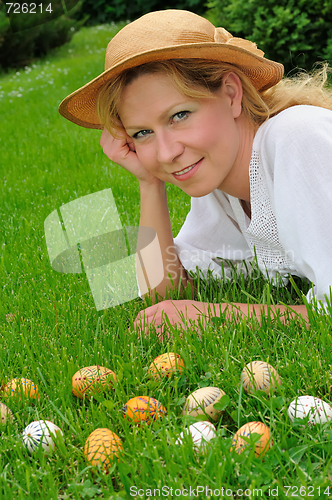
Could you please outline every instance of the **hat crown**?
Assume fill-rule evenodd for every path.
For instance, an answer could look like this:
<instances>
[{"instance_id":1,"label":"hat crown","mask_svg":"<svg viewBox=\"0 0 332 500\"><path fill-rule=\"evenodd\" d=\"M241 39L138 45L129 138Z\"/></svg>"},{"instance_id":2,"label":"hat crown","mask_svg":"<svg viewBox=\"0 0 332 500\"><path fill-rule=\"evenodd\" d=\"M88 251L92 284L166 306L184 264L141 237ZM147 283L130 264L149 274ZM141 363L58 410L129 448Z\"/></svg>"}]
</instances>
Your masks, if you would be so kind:
<instances>
[{"instance_id":1,"label":"hat crown","mask_svg":"<svg viewBox=\"0 0 332 500\"><path fill-rule=\"evenodd\" d=\"M134 21L127 25L118 32L109 43L106 51L105 64L105 70L139 54L163 48L188 44L210 43L215 41L215 26L206 19L191 12L187 11L171 9L149 13Z\"/></svg>"}]
</instances>

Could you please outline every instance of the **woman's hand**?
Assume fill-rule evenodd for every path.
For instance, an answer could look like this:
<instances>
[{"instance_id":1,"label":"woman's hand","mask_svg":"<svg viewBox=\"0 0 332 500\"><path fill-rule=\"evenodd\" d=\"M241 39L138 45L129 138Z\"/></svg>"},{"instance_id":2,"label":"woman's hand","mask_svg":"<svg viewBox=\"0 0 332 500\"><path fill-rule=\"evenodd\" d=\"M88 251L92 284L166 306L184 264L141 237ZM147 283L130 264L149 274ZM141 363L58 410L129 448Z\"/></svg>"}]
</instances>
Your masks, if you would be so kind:
<instances>
[{"instance_id":1,"label":"woman's hand","mask_svg":"<svg viewBox=\"0 0 332 500\"><path fill-rule=\"evenodd\" d=\"M167 326L165 319L166 315L172 325L179 324L182 328L186 322L190 324L189 320L193 320L196 325L199 326L199 317L206 316L207 314L206 303L190 300L166 300L149 307L139 313L135 319L134 324L134 328L136 332L142 331L147 335L149 331L149 326L154 325L159 336L160 339L162 335L162 326Z\"/></svg>"},{"instance_id":2,"label":"woman's hand","mask_svg":"<svg viewBox=\"0 0 332 500\"><path fill-rule=\"evenodd\" d=\"M127 135L125 131L119 131L120 138L117 139L113 137L107 129L104 129L101 136L100 143L104 153L107 155L110 160L121 166L131 173L141 182L149 183L162 182L149 172L140 162L137 155L134 144L133 139Z\"/></svg>"}]
</instances>

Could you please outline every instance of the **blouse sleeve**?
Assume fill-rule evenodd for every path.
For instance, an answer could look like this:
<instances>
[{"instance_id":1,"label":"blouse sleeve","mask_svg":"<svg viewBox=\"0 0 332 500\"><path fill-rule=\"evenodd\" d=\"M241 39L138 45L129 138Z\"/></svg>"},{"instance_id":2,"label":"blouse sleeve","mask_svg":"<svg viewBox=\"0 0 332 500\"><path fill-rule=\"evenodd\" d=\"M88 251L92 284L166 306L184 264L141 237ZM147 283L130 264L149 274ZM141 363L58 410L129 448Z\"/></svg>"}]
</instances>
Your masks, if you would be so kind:
<instances>
[{"instance_id":1,"label":"blouse sleeve","mask_svg":"<svg viewBox=\"0 0 332 500\"><path fill-rule=\"evenodd\" d=\"M332 284L332 111L312 106L296 106L281 113L279 120L270 120L271 126L267 127L265 134L265 146L262 153L274 172L274 181L271 185L271 197L274 201L278 230L281 243L293 260L297 269L315 285L314 292L316 301L322 301L322 305L327 306L326 298L330 301L330 292ZM311 290L307 296L308 301L314 298Z\"/></svg>"},{"instance_id":2,"label":"blouse sleeve","mask_svg":"<svg viewBox=\"0 0 332 500\"><path fill-rule=\"evenodd\" d=\"M216 190L205 196L191 199L191 209L180 231L174 239L175 246L179 259L186 270L196 273L198 267L206 279L209 269L215 278L234 278L234 272L241 272L246 276L246 271L252 259L252 253L236 221L228 198L223 192Z\"/></svg>"}]
</instances>

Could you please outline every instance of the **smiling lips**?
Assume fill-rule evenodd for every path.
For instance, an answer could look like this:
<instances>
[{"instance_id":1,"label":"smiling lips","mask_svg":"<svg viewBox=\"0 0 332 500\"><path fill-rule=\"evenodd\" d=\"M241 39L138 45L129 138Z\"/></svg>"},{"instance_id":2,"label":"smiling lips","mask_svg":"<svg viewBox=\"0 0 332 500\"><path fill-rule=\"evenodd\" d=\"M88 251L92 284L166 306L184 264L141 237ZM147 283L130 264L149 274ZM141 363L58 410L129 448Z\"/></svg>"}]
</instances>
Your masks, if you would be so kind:
<instances>
[{"instance_id":1,"label":"smiling lips","mask_svg":"<svg viewBox=\"0 0 332 500\"><path fill-rule=\"evenodd\" d=\"M173 175L182 175L189 171L198 164L200 160L199 161L184 169L177 172L173 172Z\"/></svg>"}]
</instances>

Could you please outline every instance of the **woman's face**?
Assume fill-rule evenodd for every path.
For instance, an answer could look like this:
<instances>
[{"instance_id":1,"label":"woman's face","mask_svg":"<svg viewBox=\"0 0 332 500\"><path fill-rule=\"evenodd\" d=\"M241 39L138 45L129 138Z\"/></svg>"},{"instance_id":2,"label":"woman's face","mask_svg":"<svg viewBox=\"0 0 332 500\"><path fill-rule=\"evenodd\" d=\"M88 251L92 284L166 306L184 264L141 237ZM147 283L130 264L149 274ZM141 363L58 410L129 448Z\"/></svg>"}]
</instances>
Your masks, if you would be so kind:
<instances>
[{"instance_id":1,"label":"woman's face","mask_svg":"<svg viewBox=\"0 0 332 500\"><path fill-rule=\"evenodd\" d=\"M241 112L242 88L239 78L233 73L228 74L214 97L197 99L185 96L178 90L167 75L163 73L141 75L124 89L119 110L119 116L127 134L133 139L137 155L142 165L157 178L178 186L189 195L195 197L205 196L217 188L236 196L236 192L243 183L244 174L248 183L249 160L243 168L243 153L241 140L243 131L238 122ZM183 172L189 168L189 173Z\"/></svg>"}]
</instances>

